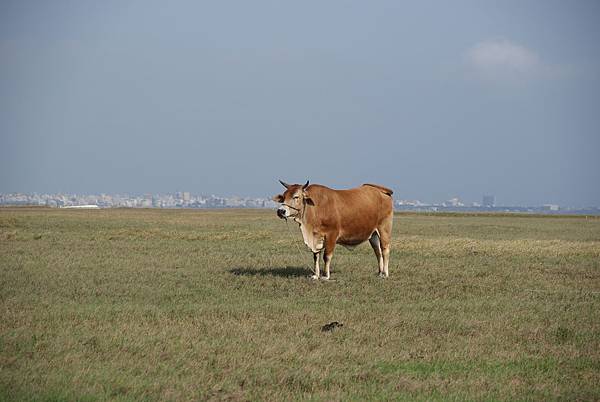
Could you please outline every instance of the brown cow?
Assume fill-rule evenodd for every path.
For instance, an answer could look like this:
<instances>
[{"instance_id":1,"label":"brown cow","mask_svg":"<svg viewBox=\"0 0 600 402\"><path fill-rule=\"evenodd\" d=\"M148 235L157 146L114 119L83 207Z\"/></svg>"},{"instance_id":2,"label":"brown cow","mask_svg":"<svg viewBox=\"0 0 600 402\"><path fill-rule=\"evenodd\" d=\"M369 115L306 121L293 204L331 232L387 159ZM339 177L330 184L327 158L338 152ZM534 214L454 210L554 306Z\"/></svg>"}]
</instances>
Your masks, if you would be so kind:
<instances>
[{"instance_id":1,"label":"brown cow","mask_svg":"<svg viewBox=\"0 0 600 402\"><path fill-rule=\"evenodd\" d=\"M313 251L315 272L312 279L320 279L319 254L324 248L325 275L323 279L329 279L331 261L336 244L352 247L369 240L378 260L379 275L385 277L389 275L388 271L393 214L392 190L375 184L364 184L360 187L347 190L334 190L321 185L297 184L290 185L280 180L286 191L282 194L274 196L273 200L282 204L277 211L277 215L283 219L291 218L299 224L305 244Z\"/></svg>"}]
</instances>

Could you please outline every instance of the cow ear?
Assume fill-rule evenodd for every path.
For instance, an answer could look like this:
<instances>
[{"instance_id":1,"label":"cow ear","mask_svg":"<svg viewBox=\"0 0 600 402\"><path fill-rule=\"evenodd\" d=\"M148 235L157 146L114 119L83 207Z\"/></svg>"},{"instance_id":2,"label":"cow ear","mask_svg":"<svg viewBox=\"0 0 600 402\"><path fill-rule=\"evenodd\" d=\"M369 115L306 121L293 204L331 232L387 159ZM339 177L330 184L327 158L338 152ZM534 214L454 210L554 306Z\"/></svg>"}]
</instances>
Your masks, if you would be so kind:
<instances>
[{"instance_id":1,"label":"cow ear","mask_svg":"<svg viewBox=\"0 0 600 402\"><path fill-rule=\"evenodd\" d=\"M303 192L303 198L305 203L309 205L314 206L315 204L313 200L307 193L308 192Z\"/></svg>"},{"instance_id":2,"label":"cow ear","mask_svg":"<svg viewBox=\"0 0 600 402\"><path fill-rule=\"evenodd\" d=\"M272 200L279 203L283 203L284 202L284 198L283 195L279 194L272 197Z\"/></svg>"}]
</instances>

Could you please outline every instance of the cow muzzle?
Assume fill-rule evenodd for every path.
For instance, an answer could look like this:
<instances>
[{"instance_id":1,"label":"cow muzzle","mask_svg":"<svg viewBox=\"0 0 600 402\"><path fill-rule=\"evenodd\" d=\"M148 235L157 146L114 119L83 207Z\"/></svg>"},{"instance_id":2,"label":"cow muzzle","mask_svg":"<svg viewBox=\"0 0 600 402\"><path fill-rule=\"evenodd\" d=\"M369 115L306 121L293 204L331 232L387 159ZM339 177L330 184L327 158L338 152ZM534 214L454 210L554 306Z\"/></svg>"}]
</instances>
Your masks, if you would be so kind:
<instances>
[{"instance_id":1,"label":"cow muzzle","mask_svg":"<svg viewBox=\"0 0 600 402\"><path fill-rule=\"evenodd\" d=\"M277 216L282 219L287 219L286 212L285 208L281 207L277 209Z\"/></svg>"}]
</instances>

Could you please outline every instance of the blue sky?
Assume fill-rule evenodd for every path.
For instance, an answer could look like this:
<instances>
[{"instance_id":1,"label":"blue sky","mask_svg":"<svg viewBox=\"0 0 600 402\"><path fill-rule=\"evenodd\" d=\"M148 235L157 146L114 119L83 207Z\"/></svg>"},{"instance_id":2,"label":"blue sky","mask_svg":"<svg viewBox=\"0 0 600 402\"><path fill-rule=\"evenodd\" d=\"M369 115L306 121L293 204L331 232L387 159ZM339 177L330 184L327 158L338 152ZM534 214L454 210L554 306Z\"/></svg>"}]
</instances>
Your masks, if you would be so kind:
<instances>
[{"instance_id":1,"label":"blue sky","mask_svg":"<svg viewBox=\"0 0 600 402\"><path fill-rule=\"evenodd\" d=\"M500 204L600 205L600 46L600 3L593 1L541 1L373 2L343 1L314 2L262 1L245 2L77 1L5 1L0 3L0 192L150 193L184 191L207 194L265 196L279 192L278 177L289 182L316 182L340 189L372 181L394 188L398 198L437 202L457 196L466 201L481 201L482 194L493 193Z\"/></svg>"}]
</instances>

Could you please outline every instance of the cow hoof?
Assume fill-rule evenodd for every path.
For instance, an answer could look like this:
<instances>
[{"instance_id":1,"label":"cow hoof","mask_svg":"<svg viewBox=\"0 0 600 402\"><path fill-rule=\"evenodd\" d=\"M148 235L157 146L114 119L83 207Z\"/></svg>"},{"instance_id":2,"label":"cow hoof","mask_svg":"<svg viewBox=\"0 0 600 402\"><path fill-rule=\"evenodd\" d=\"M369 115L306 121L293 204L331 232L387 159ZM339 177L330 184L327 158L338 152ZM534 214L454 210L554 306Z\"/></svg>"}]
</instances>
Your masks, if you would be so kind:
<instances>
[{"instance_id":1,"label":"cow hoof","mask_svg":"<svg viewBox=\"0 0 600 402\"><path fill-rule=\"evenodd\" d=\"M319 279L324 280L328 280L331 278L328 276L326 277L322 277Z\"/></svg>"},{"instance_id":2,"label":"cow hoof","mask_svg":"<svg viewBox=\"0 0 600 402\"><path fill-rule=\"evenodd\" d=\"M319 278L318 276L314 275L313 275L309 277L309 279L314 280L318 280Z\"/></svg>"},{"instance_id":3,"label":"cow hoof","mask_svg":"<svg viewBox=\"0 0 600 402\"><path fill-rule=\"evenodd\" d=\"M386 278L385 274L383 272L379 272L378 277L381 278Z\"/></svg>"}]
</instances>

